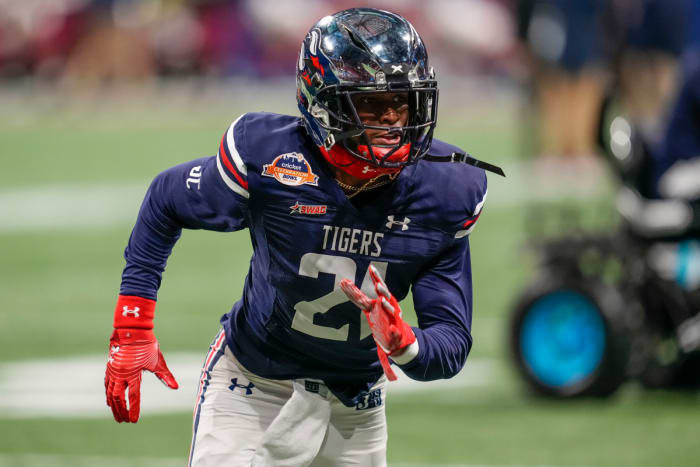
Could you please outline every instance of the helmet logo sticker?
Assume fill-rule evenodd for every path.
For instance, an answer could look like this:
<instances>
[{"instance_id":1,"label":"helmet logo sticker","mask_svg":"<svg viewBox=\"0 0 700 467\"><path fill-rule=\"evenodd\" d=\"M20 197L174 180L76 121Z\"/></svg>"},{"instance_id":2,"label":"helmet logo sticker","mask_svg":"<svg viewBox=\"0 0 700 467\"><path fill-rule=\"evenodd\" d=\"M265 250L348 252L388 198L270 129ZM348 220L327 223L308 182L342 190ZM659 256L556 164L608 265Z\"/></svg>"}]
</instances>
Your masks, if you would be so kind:
<instances>
[{"instance_id":1,"label":"helmet logo sticker","mask_svg":"<svg viewBox=\"0 0 700 467\"><path fill-rule=\"evenodd\" d=\"M294 152L279 155L269 164L265 164L261 175L273 178L284 185L293 186L298 186L306 184L317 186L319 177L313 173L311 167L302 154Z\"/></svg>"}]
</instances>

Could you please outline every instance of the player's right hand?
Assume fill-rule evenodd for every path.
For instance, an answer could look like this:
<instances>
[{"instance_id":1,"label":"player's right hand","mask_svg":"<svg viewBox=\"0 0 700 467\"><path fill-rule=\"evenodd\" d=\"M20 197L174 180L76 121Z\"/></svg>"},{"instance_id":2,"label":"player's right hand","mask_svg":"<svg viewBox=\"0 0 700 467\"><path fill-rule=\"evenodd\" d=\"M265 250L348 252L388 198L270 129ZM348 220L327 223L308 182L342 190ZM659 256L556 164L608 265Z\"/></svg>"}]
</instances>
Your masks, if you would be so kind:
<instances>
[{"instance_id":1,"label":"player's right hand","mask_svg":"<svg viewBox=\"0 0 700 467\"><path fill-rule=\"evenodd\" d=\"M112 410L116 422L127 422L136 423L139 417L140 407L140 386L143 369L153 372L164 384L173 389L178 389L178 384L166 364L153 331L149 329L116 328L110 339L109 355L105 375L106 403ZM127 389L128 391L128 407L127 404Z\"/></svg>"},{"instance_id":2,"label":"player's right hand","mask_svg":"<svg viewBox=\"0 0 700 467\"><path fill-rule=\"evenodd\" d=\"M380 363L388 379L393 382L397 377L391 368L387 355L396 355L417 340L412 329L402 318L402 314L398 302L388 289L385 283L374 266L369 266L369 272L378 298L370 299L349 279L341 280L340 287L351 302L363 311L368 321L374 339L377 346L377 352Z\"/></svg>"},{"instance_id":3,"label":"player's right hand","mask_svg":"<svg viewBox=\"0 0 700 467\"><path fill-rule=\"evenodd\" d=\"M374 285L377 299L369 299L350 279L341 280L340 287L351 302L364 311L374 338L378 346L388 355L395 355L417 340L411 327L402 319L402 312L398 302L388 289L386 284L375 267L370 265L369 273Z\"/></svg>"}]
</instances>

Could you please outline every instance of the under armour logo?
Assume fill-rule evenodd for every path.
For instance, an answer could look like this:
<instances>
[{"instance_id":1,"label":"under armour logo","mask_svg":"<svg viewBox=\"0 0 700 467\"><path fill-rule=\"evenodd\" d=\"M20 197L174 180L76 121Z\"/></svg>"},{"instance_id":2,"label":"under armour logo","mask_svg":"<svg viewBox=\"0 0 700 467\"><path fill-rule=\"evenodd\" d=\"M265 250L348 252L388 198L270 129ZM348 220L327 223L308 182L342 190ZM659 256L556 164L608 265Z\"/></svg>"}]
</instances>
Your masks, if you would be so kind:
<instances>
[{"instance_id":1,"label":"under armour logo","mask_svg":"<svg viewBox=\"0 0 700 467\"><path fill-rule=\"evenodd\" d=\"M403 73L403 66L401 65L391 65L392 70L392 74Z\"/></svg>"},{"instance_id":2,"label":"under armour logo","mask_svg":"<svg viewBox=\"0 0 700 467\"><path fill-rule=\"evenodd\" d=\"M110 348L110 352L108 358L108 363L113 363L114 361L113 355L119 352L119 346L111 346Z\"/></svg>"},{"instance_id":3,"label":"under armour logo","mask_svg":"<svg viewBox=\"0 0 700 467\"><path fill-rule=\"evenodd\" d=\"M132 315L136 318L140 317L139 313L140 309L139 307L134 307L134 309L129 311L128 306L124 306L122 314L125 318L128 315Z\"/></svg>"},{"instance_id":4,"label":"under armour logo","mask_svg":"<svg viewBox=\"0 0 700 467\"><path fill-rule=\"evenodd\" d=\"M406 217L405 217L403 221L398 221L394 220L394 215L390 215L386 217L388 221L385 226L389 229L391 229L393 225L401 225L401 230L404 231L408 229L408 225L410 222L410 218Z\"/></svg>"},{"instance_id":5,"label":"under armour logo","mask_svg":"<svg viewBox=\"0 0 700 467\"><path fill-rule=\"evenodd\" d=\"M256 386L251 382L246 386L247 385L238 384L237 379L238 378L232 378L231 381L232 384L229 386L229 390L234 391L236 387L238 387L246 390L246 395L249 395L253 393L252 389Z\"/></svg>"}]
</instances>

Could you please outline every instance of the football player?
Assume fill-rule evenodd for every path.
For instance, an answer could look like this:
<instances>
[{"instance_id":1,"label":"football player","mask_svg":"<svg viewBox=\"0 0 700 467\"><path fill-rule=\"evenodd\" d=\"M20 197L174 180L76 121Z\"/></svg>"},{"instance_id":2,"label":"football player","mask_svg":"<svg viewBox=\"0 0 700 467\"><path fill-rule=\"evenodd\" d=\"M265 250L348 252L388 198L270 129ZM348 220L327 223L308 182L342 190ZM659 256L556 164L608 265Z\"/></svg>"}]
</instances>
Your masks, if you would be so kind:
<instances>
[{"instance_id":1,"label":"football player","mask_svg":"<svg viewBox=\"0 0 700 467\"><path fill-rule=\"evenodd\" d=\"M224 133L215 156L198 159L166 170L152 181L125 251L126 262L115 313L105 380L107 401L117 422L137 422L139 415L139 387L142 370L150 370L172 389L178 387L162 356L152 327L157 293L167 259L183 228L222 231L249 229L254 250L242 296L221 319L222 329L211 345L203 367L194 414L190 466L348 465L381 466L386 464L385 376L395 378L390 364L398 365L408 377L424 381L455 376L463 366L471 347L472 295L469 236L482 210L486 194L486 173L472 160L472 165L433 162L467 160L458 147L434 139L439 89L423 43L413 26L399 15L373 9L349 9L321 19L303 40L297 64L297 99L301 117L264 113L246 113L234 121ZM419 327L411 327L403 321L399 303L411 288Z\"/></svg>"},{"instance_id":2,"label":"football player","mask_svg":"<svg viewBox=\"0 0 700 467\"><path fill-rule=\"evenodd\" d=\"M653 167L653 174L657 195L662 198L687 201L690 207L687 211L685 229L678 233L682 236L698 238L700 234L700 114L700 64L694 63L689 69L684 79L677 98L673 106L660 148L652 152L654 158Z\"/></svg>"},{"instance_id":3,"label":"football player","mask_svg":"<svg viewBox=\"0 0 700 467\"><path fill-rule=\"evenodd\" d=\"M700 61L691 59L674 103L670 108L669 117L659 141L655 142L639 129L627 123L615 126L615 120L610 127L610 135L617 131L626 136L620 140L623 144L614 141L610 143L615 168L621 174L624 184L618 196L617 206L624 218L636 233L648 238L663 239L667 241L676 240L698 239L700 235L700 130ZM674 271L687 269L684 267L673 267ZM615 150L622 151L615 155Z\"/></svg>"}]
</instances>

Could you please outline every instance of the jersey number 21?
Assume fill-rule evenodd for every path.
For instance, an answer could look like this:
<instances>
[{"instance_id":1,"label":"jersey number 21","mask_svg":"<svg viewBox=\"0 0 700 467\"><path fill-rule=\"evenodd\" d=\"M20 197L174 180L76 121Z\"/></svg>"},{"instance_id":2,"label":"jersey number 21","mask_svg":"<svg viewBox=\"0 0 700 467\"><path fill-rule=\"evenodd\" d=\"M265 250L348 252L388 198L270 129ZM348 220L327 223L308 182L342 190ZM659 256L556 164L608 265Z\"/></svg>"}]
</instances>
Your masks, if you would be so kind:
<instances>
[{"instance_id":1,"label":"jersey number 21","mask_svg":"<svg viewBox=\"0 0 700 467\"><path fill-rule=\"evenodd\" d=\"M347 341L349 333L349 322L338 328L314 324L314 315L323 314L335 306L348 301L346 296L339 287L340 281L345 278L353 279L356 274L357 266L354 260L348 257L328 255L315 253L305 253L300 261L299 274L307 277L318 278L318 273L326 273L334 276L334 288L330 293L311 301L300 301L294 307L295 312L291 327L296 330L315 337L339 341ZM360 289L370 298L375 298L376 294L369 274L366 272ZM361 325L360 334L361 340L370 335L371 331L366 320L361 314L360 321ZM374 261L370 263L385 277L388 263Z\"/></svg>"}]
</instances>

